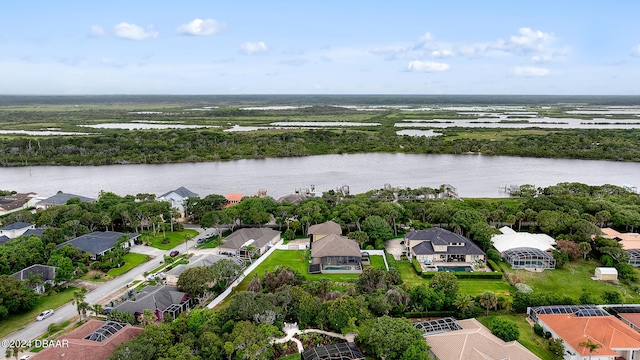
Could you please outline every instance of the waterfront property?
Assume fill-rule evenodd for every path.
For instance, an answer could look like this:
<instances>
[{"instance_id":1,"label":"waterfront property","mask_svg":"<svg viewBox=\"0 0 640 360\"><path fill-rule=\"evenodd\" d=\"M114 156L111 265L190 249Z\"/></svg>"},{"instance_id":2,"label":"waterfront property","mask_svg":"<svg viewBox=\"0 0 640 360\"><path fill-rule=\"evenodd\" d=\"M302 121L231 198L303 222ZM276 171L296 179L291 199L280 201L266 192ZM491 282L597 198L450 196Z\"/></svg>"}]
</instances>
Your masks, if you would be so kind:
<instances>
[{"instance_id":1,"label":"waterfront property","mask_svg":"<svg viewBox=\"0 0 640 360\"><path fill-rule=\"evenodd\" d=\"M11 195L0 196L0 215L4 215L10 213L33 207L37 201L36 193L31 192L27 193L19 193Z\"/></svg>"},{"instance_id":2,"label":"waterfront property","mask_svg":"<svg viewBox=\"0 0 640 360\"><path fill-rule=\"evenodd\" d=\"M307 271L311 274L316 273L330 274L331 273L362 273L362 255L358 243L341 235L329 234L314 243L311 250L311 255L312 263Z\"/></svg>"},{"instance_id":3,"label":"waterfront property","mask_svg":"<svg viewBox=\"0 0 640 360\"><path fill-rule=\"evenodd\" d=\"M633 266L640 266L640 234L636 233L621 233L613 229L609 228L601 228L601 236L605 238L612 239L617 241L621 244L622 248L626 250L629 255L628 263Z\"/></svg>"},{"instance_id":4,"label":"waterfront property","mask_svg":"<svg viewBox=\"0 0 640 360\"><path fill-rule=\"evenodd\" d=\"M566 352L565 358L576 360L585 360L589 359L598 360L623 359L638 359L640 355L640 334L619 319L596 306L588 305L559 305L555 306L543 306L527 309L530 318L542 327L544 331L549 331L554 338L561 338ZM600 347L591 353L589 347L585 345L586 340Z\"/></svg>"},{"instance_id":5,"label":"waterfront property","mask_svg":"<svg viewBox=\"0 0 640 360\"><path fill-rule=\"evenodd\" d=\"M114 249L119 240L124 236L129 238L120 245L123 247L128 248L134 245L134 241L141 235L133 233L127 234L110 231L101 232L97 231L67 241L57 245L57 248L67 245L78 248L87 253L91 254L91 259L94 260L108 252Z\"/></svg>"},{"instance_id":6,"label":"waterfront property","mask_svg":"<svg viewBox=\"0 0 640 360\"><path fill-rule=\"evenodd\" d=\"M310 226L307 233L310 239L310 245L328 235L333 234L338 235L342 235L342 230L340 225L333 221L328 221L323 223L317 224Z\"/></svg>"},{"instance_id":7,"label":"waterfront property","mask_svg":"<svg viewBox=\"0 0 640 360\"><path fill-rule=\"evenodd\" d=\"M157 200L170 202L172 208L177 208L184 218L185 211L184 207L186 199L190 197L198 197L198 194L193 192L189 190L184 187L178 187L180 188L165 193L157 197Z\"/></svg>"},{"instance_id":8,"label":"waterfront property","mask_svg":"<svg viewBox=\"0 0 640 360\"><path fill-rule=\"evenodd\" d=\"M73 199L77 199L81 202L90 203L95 203L96 199L91 198L73 194L60 192L50 197L36 203L36 210L43 210L52 207L66 204L69 200Z\"/></svg>"},{"instance_id":9,"label":"waterfront property","mask_svg":"<svg viewBox=\"0 0 640 360\"><path fill-rule=\"evenodd\" d=\"M474 243L469 239L461 235L439 228L428 228L430 229L412 231L406 234L404 239L408 254L410 258L418 260L420 264L426 267L424 271L434 271L438 269L431 266L449 266L453 265L460 266L466 265L471 266L485 260L485 253Z\"/></svg>"},{"instance_id":10,"label":"waterfront property","mask_svg":"<svg viewBox=\"0 0 640 360\"><path fill-rule=\"evenodd\" d=\"M267 251L269 247L281 240L281 233L270 228L244 228L236 231L229 235L218 248L218 254L227 255L231 255L243 257L250 257L262 255Z\"/></svg>"}]
</instances>

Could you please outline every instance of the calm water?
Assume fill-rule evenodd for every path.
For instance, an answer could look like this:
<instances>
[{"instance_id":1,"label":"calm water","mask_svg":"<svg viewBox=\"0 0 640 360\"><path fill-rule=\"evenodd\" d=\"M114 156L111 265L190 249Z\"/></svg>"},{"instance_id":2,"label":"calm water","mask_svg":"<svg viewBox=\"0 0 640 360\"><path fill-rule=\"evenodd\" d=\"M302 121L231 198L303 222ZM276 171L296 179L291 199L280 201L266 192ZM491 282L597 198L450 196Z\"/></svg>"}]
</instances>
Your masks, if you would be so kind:
<instances>
[{"instance_id":1,"label":"calm water","mask_svg":"<svg viewBox=\"0 0 640 360\"><path fill-rule=\"evenodd\" d=\"M367 154L328 155L293 158L275 158L256 160L241 160L225 162L191 163L152 165L122 165L87 167L68 167L42 166L7 168L0 168L0 189L37 193L41 196L50 196L60 191L96 198L101 190L113 192L121 195L143 193L161 194L183 186L201 195L239 193L252 196L260 189L267 189L267 195L277 198L313 184L319 193L344 185L349 185L352 193L360 193L373 189L380 189L386 184L415 188L423 186L437 187L445 183L453 185L462 197L497 197L506 195L498 190L499 186L529 184L542 187L562 182L580 182L592 185L612 184L617 185L628 184L640 186L640 166L636 163L581 160L527 158L474 155Z\"/></svg>"}]
</instances>

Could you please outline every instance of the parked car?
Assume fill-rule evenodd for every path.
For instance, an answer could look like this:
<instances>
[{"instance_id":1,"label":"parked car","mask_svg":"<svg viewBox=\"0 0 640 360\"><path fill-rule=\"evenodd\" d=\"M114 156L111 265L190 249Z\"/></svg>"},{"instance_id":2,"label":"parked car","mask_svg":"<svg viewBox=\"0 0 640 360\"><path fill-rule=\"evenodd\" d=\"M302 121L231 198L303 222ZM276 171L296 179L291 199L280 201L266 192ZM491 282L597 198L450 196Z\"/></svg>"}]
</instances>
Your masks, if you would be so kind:
<instances>
[{"instance_id":1,"label":"parked car","mask_svg":"<svg viewBox=\"0 0 640 360\"><path fill-rule=\"evenodd\" d=\"M108 306L103 308L103 314L105 315L109 315L109 313L115 308Z\"/></svg>"},{"instance_id":2,"label":"parked car","mask_svg":"<svg viewBox=\"0 0 640 360\"><path fill-rule=\"evenodd\" d=\"M175 250L173 251L171 251L169 255L170 257L174 257L178 255L179 253L179 251Z\"/></svg>"},{"instance_id":3,"label":"parked car","mask_svg":"<svg viewBox=\"0 0 640 360\"><path fill-rule=\"evenodd\" d=\"M53 315L54 314L54 310L50 309L48 309L39 314L36 318L37 321L41 321Z\"/></svg>"},{"instance_id":4,"label":"parked car","mask_svg":"<svg viewBox=\"0 0 640 360\"><path fill-rule=\"evenodd\" d=\"M28 360L33 356L31 355L24 355L20 357L19 360Z\"/></svg>"},{"instance_id":5,"label":"parked car","mask_svg":"<svg viewBox=\"0 0 640 360\"><path fill-rule=\"evenodd\" d=\"M197 244L202 244L206 242L206 241L210 239L208 238L201 238L197 240Z\"/></svg>"}]
</instances>

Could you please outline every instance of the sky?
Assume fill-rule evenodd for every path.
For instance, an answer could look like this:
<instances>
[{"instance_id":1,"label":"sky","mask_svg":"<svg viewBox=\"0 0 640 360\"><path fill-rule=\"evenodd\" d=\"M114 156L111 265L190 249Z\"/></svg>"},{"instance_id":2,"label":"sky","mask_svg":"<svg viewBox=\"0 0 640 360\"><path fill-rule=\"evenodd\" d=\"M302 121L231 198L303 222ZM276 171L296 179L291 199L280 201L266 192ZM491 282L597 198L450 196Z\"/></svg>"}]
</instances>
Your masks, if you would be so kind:
<instances>
[{"instance_id":1,"label":"sky","mask_svg":"<svg viewBox=\"0 0 640 360\"><path fill-rule=\"evenodd\" d=\"M567 95L640 95L640 2L633 0L598 1L582 0L494 1L490 0L456 1L353 0L293 1L286 0L182 1L145 0L45 1L2 1L0 13L0 94L53 95L144 94L530 94Z\"/></svg>"}]
</instances>

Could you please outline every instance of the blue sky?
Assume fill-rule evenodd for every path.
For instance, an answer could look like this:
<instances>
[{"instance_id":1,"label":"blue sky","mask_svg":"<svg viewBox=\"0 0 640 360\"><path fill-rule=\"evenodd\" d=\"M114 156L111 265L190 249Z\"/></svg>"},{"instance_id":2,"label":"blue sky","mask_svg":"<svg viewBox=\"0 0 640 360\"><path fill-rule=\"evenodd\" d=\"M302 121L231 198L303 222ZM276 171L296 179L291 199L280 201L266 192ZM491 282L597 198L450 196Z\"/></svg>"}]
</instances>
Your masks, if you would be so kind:
<instances>
[{"instance_id":1,"label":"blue sky","mask_svg":"<svg viewBox=\"0 0 640 360\"><path fill-rule=\"evenodd\" d=\"M640 1L609 1L421 1L286 1L161 1L24 1L4 1L0 13L0 94L537 94L640 95Z\"/></svg>"}]
</instances>

